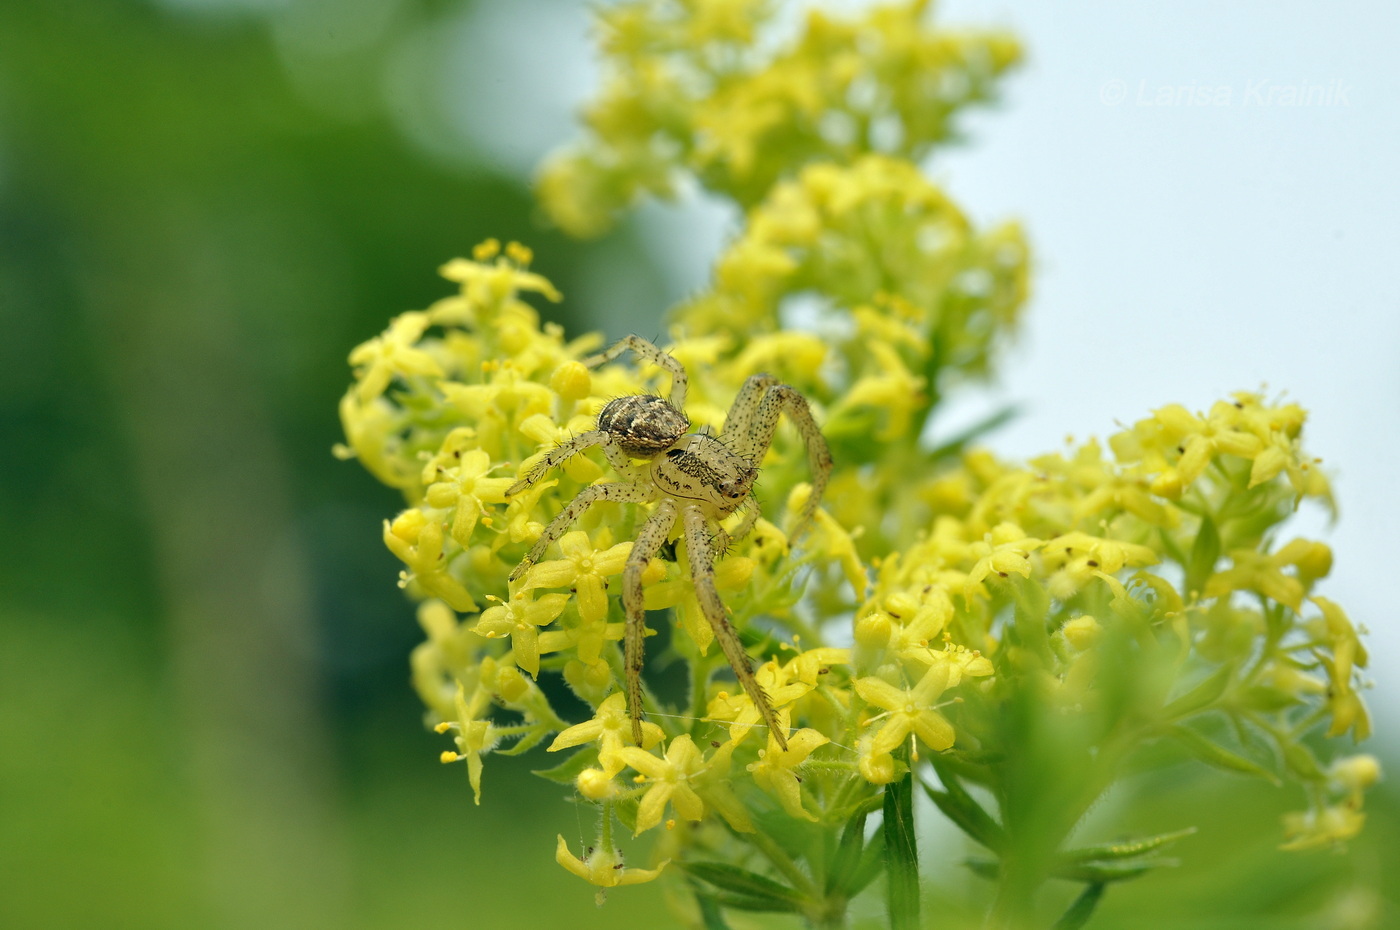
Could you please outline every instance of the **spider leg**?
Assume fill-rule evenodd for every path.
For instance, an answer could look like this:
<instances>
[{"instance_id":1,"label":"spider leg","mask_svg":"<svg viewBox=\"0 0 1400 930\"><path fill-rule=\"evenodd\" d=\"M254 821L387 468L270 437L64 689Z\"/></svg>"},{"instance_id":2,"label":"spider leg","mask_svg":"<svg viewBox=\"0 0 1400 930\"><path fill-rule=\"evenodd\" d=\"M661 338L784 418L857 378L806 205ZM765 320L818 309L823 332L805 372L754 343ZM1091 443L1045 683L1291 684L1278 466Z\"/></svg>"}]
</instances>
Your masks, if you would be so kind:
<instances>
[{"instance_id":1,"label":"spider leg","mask_svg":"<svg viewBox=\"0 0 1400 930\"><path fill-rule=\"evenodd\" d=\"M505 491L507 497L514 496L539 481L547 472L575 455L595 446L601 446L609 461L620 474L626 475L630 467L630 461L625 453L619 448L606 431L594 429L578 435L552 449L529 469L528 473Z\"/></svg>"},{"instance_id":2,"label":"spider leg","mask_svg":"<svg viewBox=\"0 0 1400 930\"><path fill-rule=\"evenodd\" d=\"M741 437L753 433L753 427L760 402L767 389L780 383L779 379L769 373L758 373L747 378L728 411L720 435L725 438L734 435Z\"/></svg>"},{"instance_id":3,"label":"spider leg","mask_svg":"<svg viewBox=\"0 0 1400 930\"><path fill-rule=\"evenodd\" d=\"M727 416L724 431L727 446L757 467L769 448L781 413L786 413L800 433L807 448L810 469L812 474L812 491L792 533L795 538L804 531L815 515L826 487L832 466L830 451L804 396L789 385L778 383L774 375L756 374L746 381ZM727 437L731 431L735 434L732 439Z\"/></svg>"},{"instance_id":4,"label":"spider leg","mask_svg":"<svg viewBox=\"0 0 1400 930\"><path fill-rule=\"evenodd\" d=\"M740 684L763 717L779 746L787 751L786 732L767 695L758 683L738 635L728 620L725 608L716 588L713 564L714 554L711 548L704 514L697 505L685 505L682 511L687 548L695 593L700 606Z\"/></svg>"},{"instance_id":5,"label":"spider leg","mask_svg":"<svg viewBox=\"0 0 1400 930\"><path fill-rule=\"evenodd\" d=\"M643 597L642 575L650 559L659 552L677 518L677 506L669 499L663 499L644 523L636 537L623 572L623 591L622 596L626 617L625 652L625 668L628 708L634 741L641 746L642 691L641 679L644 657L645 616Z\"/></svg>"},{"instance_id":6,"label":"spider leg","mask_svg":"<svg viewBox=\"0 0 1400 930\"><path fill-rule=\"evenodd\" d=\"M721 526L713 541L713 547L717 557L722 557L729 549L732 544L745 538L753 529L761 513L760 508L750 500L744 504L744 515L739 523L732 532L726 530Z\"/></svg>"},{"instance_id":7,"label":"spider leg","mask_svg":"<svg viewBox=\"0 0 1400 930\"><path fill-rule=\"evenodd\" d=\"M643 502L652 498L653 489L624 483L605 483L587 486L548 524L527 554L508 577L512 583L525 574L532 565L539 561L550 545L560 537L590 506L601 500L633 502Z\"/></svg>"},{"instance_id":8,"label":"spider leg","mask_svg":"<svg viewBox=\"0 0 1400 930\"><path fill-rule=\"evenodd\" d=\"M638 356L652 362L668 372L672 377L671 389L667 399L679 410L684 410L688 384L687 374L679 361L646 339L635 334L624 337L604 351L581 361L586 367L593 368L615 359L629 348Z\"/></svg>"}]
</instances>

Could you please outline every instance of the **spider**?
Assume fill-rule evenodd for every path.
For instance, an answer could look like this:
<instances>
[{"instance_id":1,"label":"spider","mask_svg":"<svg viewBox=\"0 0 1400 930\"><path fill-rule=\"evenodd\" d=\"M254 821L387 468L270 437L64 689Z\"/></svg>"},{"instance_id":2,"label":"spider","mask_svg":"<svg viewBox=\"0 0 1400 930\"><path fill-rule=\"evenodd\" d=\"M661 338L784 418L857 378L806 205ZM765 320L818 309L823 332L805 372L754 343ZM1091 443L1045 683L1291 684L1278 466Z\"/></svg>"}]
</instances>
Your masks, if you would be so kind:
<instances>
[{"instance_id":1,"label":"spider","mask_svg":"<svg viewBox=\"0 0 1400 930\"><path fill-rule=\"evenodd\" d=\"M683 528L698 603L738 680L784 751L787 747L785 728L755 677L748 656L729 621L715 585L714 560L754 527L760 511L749 499L762 460L770 446L781 413L786 413L806 443L813 487L792 535L799 536L816 514L832 465L829 449L803 395L770 374L755 374L746 380L728 412L720 433L692 432L684 408L689 379L681 362L643 338L632 334L582 363L591 368L613 360L628 349L671 375L670 395L627 395L608 401L597 418L596 427L553 449L505 493L509 497L525 490L566 459L598 446L624 480L587 486L551 521L509 578L518 580L589 507L600 500L656 504L638 532L623 572L623 602L626 614L625 667L628 710L634 739L641 744L642 692L641 688L645 627L642 575L651 558L657 555L678 522ZM747 511L731 535L719 522L742 508ZM633 468L633 459L646 459L649 465Z\"/></svg>"}]
</instances>

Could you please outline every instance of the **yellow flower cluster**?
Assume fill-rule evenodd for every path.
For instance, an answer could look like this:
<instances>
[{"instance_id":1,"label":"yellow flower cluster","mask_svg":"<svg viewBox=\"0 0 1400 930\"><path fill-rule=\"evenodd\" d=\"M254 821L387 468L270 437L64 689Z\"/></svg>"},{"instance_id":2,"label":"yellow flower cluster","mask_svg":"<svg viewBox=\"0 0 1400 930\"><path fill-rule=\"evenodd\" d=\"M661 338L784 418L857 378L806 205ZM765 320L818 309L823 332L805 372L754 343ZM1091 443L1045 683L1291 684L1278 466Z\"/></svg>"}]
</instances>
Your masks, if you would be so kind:
<instances>
[{"instance_id":1,"label":"yellow flower cluster","mask_svg":"<svg viewBox=\"0 0 1400 930\"><path fill-rule=\"evenodd\" d=\"M1094 701L1102 664L1095 647L1129 618L1146 625L1157 648L1200 670L1252 663L1250 672L1182 718L1169 716L1164 692L1155 725L1166 726L1235 702L1286 739L1296 707L1318 707L1330 716L1329 735L1370 730L1355 678L1367 657L1342 609L1310 592L1331 566L1326 545L1298 539L1270 551L1266 543L1300 496L1331 501L1327 480L1298 444L1303 412L1244 393L1200 416L1171 405L1108 439L1112 460L1097 441L1017 467L976 449L945 470L929 460L916 472L885 476L938 515L904 544L879 554L873 587L852 535L881 519L856 495L821 513L806 545L794 553L780 525L765 520L716 570L740 629L765 618L773 630L757 678L782 718L797 729L784 750L771 738L750 740L763 718L748 696L713 681L712 633L699 616L683 541L672 559L654 559L645 577L648 609L672 608L687 637L674 646L693 666L698 688L678 725L645 724L643 746L634 746L618 681L623 618L608 583L621 572L645 505L601 505L558 541L559 558L539 561L513 586L505 580L545 520L604 470L585 455L509 502L504 489L562 438L589 428L607 397L652 389L621 365L591 373L578 360L601 342L596 336L568 342L519 298L524 289L557 299L550 284L527 270L528 251L485 243L473 258L444 268L462 291L421 313L405 314L350 356L358 379L342 403L349 454L401 489L412 506L384 525L385 544L405 563L401 584L426 600L420 616L429 639L413 655L414 684L456 746L443 759L465 761L479 799L484 755L525 750L556 732L551 751L585 748L585 757L562 768L580 795L618 813L638 833L662 825L668 810L687 824L716 815L741 834L752 831L760 793L792 818L824 822L846 810L830 804L898 779L927 752L993 743L972 706L995 701L998 670L1026 669L1025 657L1041 650L1032 675L1068 706ZM678 340L670 349L692 372L690 412L700 424L719 425L727 399L759 364L820 355L807 336L778 329L738 344L723 333ZM763 474L794 513L805 503L801 448L779 441ZM533 681L552 668L597 709L592 720L568 727ZM1039 643L1023 641L1006 616L1030 600L1038 611ZM854 650L829 646L831 622L854 608ZM877 469L908 466L908 454L875 444ZM1299 613L1310 599L1320 615L1306 620ZM1264 650L1257 634L1268 626L1275 631ZM820 760L821 777L802 778Z\"/></svg>"},{"instance_id":2,"label":"yellow flower cluster","mask_svg":"<svg viewBox=\"0 0 1400 930\"><path fill-rule=\"evenodd\" d=\"M953 116L965 106L993 99L996 80L1022 57L1019 45L1007 34L933 30L927 23L928 0L907 0L871 8L858 18L840 19L813 9L793 42L778 50L766 41L777 9L770 0L626 0L601 9L598 18L607 71L604 93L585 111L586 137L545 164L539 179L539 197L554 222L573 235L597 236L643 195L671 198L685 175L747 208L765 196L776 182L810 161L844 163L872 151L915 162L954 133Z\"/></svg>"},{"instance_id":3,"label":"yellow flower cluster","mask_svg":"<svg viewBox=\"0 0 1400 930\"><path fill-rule=\"evenodd\" d=\"M1342 608L1313 591L1332 566L1325 543L1281 537L1281 526L1303 499L1332 505L1328 479L1302 447L1303 409L1242 392L1198 414L1172 403L1116 434L1016 464L958 442L932 449L923 437L946 389L986 373L1026 302L1029 250L1015 223L980 232L910 161L947 135L954 110L990 96L990 82L1019 56L1010 39L929 31L922 2L895 3L846 22L812 13L792 46L772 54L759 35L772 12L761 0L626 0L599 12L614 78L588 117L591 135L544 170L540 191L554 219L572 232L597 233L642 193L669 194L683 169L749 210L746 225L720 258L710 288L676 310L668 351L690 376L685 409L697 429L717 429L745 379L767 370L806 395L835 460L824 503L802 538L788 536L813 491L801 438L781 429L762 464L754 528L715 564L715 580L765 696L790 734L780 743L747 692L725 678L729 668L696 601L695 566L676 532L642 573L646 609L672 611L671 655L687 665L689 692L674 701L643 691L648 718L635 740L622 685L625 623L616 583L652 504L598 501L524 571L515 572L542 528L586 487L626 469L599 456L577 455L512 497L506 492L553 448L594 427L604 403L622 394L663 393L668 376L652 363L583 365L604 343L597 333L570 340L524 299L561 300L523 246L489 241L441 270L460 290L425 310L403 314L349 356L356 380L340 404L348 457L403 493L407 507L382 529L428 637L412 657L414 684L480 800L484 756L548 745L563 761L547 774L599 810L598 843L577 857L560 837L561 866L602 888L654 880L668 861L759 855L771 874L708 870L701 878L754 908L830 915L870 881L863 818L882 802L890 817L892 788L937 771L939 807L983 846L1001 854L1012 836L1050 835L1046 848L1021 853L1022 882L1048 879L1068 831L1137 750L1150 745L1233 772L1305 783L1313 808L1288 820L1290 849L1341 842L1361 828L1362 795L1379 773L1367 755L1324 766L1303 738L1325 721L1325 736L1368 736L1361 638ZM635 834L657 830L669 859L650 869L626 867L612 838L615 821ZM593 711L582 723L562 720L536 682L557 674ZM998 785L1000 825L959 783ZM849 852L798 868L787 851L807 844ZM794 296L819 309L800 322Z\"/></svg>"}]
</instances>

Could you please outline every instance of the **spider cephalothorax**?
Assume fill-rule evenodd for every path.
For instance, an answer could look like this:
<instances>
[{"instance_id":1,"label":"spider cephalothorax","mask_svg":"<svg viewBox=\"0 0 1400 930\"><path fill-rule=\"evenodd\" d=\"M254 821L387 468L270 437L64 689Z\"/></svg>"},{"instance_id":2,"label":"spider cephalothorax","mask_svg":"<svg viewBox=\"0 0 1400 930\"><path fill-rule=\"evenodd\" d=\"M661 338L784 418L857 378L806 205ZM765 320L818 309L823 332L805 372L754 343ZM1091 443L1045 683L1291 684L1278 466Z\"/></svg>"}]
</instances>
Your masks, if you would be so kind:
<instances>
[{"instance_id":1,"label":"spider cephalothorax","mask_svg":"<svg viewBox=\"0 0 1400 930\"><path fill-rule=\"evenodd\" d=\"M745 507L781 414L786 412L806 442L813 488L792 535L800 534L816 513L832 465L828 448L803 395L768 374L755 374L745 381L718 434L689 432L690 422L683 410L688 383L682 364L645 339L631 335L583 363L593 367L614 359L627 349L657 364L672 376L670 396L636 395L612 399L599 415L595 428L551 450L506 493L513 496L538 481L548 470L584 450L598 445L624 480L587 486L553 519L510 577L517 581L591 504L602 500L657 504L638 532L623 574L623 601L627 619L625 649L628 704L634 739L641 743L643 639L645 634L642 572L660 550L678 521L683 527L697 600L741 686L765 719L780 746L786 749L786 736L771 702L758 684L738 637L730 624L714 583L714 558L751 530L760 512L751 504L731 536L718 522ZM632 466L634 458L650 462L640 470Z\"/></svg>"}]
</instances>

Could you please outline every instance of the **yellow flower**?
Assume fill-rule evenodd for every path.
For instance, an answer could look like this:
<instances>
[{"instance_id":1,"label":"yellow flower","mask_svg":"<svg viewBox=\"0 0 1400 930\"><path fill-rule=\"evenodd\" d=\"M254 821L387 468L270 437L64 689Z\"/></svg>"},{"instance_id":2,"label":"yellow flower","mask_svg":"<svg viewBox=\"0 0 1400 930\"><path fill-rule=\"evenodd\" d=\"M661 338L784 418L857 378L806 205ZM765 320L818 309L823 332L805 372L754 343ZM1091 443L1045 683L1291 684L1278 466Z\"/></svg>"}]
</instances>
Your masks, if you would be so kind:
<instances>
[{"instance_id":1,"label":"yellow flower","mask_svg":"<svg viewBox=\"0 0 1400 930\"><path fill-rule=\"evenodd\" d=\"M556 849L556 862L575 875L601 888L608 888L647 882L657 878L670 860L664 860L657 868L648 870L625 867L621 853L609 844L600 846L586 851L583 859L571 853L563 836L559 834Z\"/></svg>"},{"instance_id":2,"label":"yellow flower","mask_svg":"<svg viewBox=\"0 0 1400 930\"><path fill-rule=\"evenodd\" d=\"M600 742L599 758L609 778L615 776L625 765L618 753L621 749L633 743L630 718L627 712L625 696L619 691L605 699L596 710L594 718L566 729L559 733L547 750L553 752L595 741ZM643 749L649 749L664 739L664 732L654 723L642 721Z\"/></svg>"},{"instance_id":3,"label":"yellow flower","mask_svg":"<svg viewBox=\"0 0 1400 930\"><path fill-rule=\"evenodd\" d=\"M803 808L801 790L801 778L796 773L814 750L830 741L828 737L808 726L789 736L787 750L780 748L774 736L770 734L767 748L761 752L758 761L749 765L748 770L761 788L774 796L790 816L815 822L818 818ZM784 710L781 714L784 729L788 729L790 713Z\"/></svg>"},{"instance_id":4,"label":"yellow flower","mask_svg":"<svg viewBox=\"0 0 1400 930\"><path fill-rule=\"evenodd\" d=\"M685 547L681 544L677 546L681 569L673 578L648 585L644 592L644 603L647 610L674 608L681 626L695 642L701 654L706 654L714 638L713 630L700 609L695 593L694 579ZM741 556L727 556L714 565L714 581L719 590L737 590L747 585L753 574L755 564L752 559Z\"/></svg>"},{"instance_id":5,"label":"yellow flower","mask_svg":"<svg viewBox=\"0 0 1400 930\"><path fill-rule=\"evenodd\" d=\"M730 738L736 744L742 742L753 728L762 726L762 715L747 694L742 691L732 695L722 691L709 702L706 718L729 723ZM759 667L754 676L773 709L781 708L807 694L815 685L815 681L805 681L791 677L800 667L791 663L781 666L773 659Z\"/></svg>"},{"instance_id":6,"label":"yellow flower","mask_svg":"<svg viewBox=\"0 0 1400 930\"><path fill-rule=\"evenodd\" d=\"M455 739L459 752L444 752L441 758L444 763L462 760L466 762L475 803L479 806L481 797L482 755L490 750L497 741L494 729L489 720L478 718L489 706L489 699L478 689L469 703L464 688L459 684L455 699L457 714Z\"/></svg>"},{"instance_id":7,"label":"yellow flower","mask_svg":"<svg viewBox=\"0 0 1400 930\"><path fill-rule=\"evenodd\" d=\"M429 315L419 310L398 315L381 335L362 344L350 353L349 362L354 368L359 382L355 390L361 404L381 395L395 377L420 376L441 376L443 372L437 361L428 353L416 347L416 343L430 324Z\"/></svg>"},{"instance_id":8,"label":"yellow flower","mask_svg":"<svg viewBox=\"0 0 1400 930\"><path fill-rule=\"evenodd\" d=\"M969 572L965 585L964 592L969 599L981 590L981 581L993 573L1004 578L1013 574L1028 578L1032 569L1030 553L1044 545L1043 541L1029 537L1016 524L1002 523L995 527L984 541L972 543L971 552L978 559Z\"/></svg>"},{"instance_id":9,"label":"yellow flower","mask_svg":"<svg viewBox=\"0 0 1400 930\"><path fill-rule=\"evenodd\" d=\"M486 599L498 602L497 606L489 608L482 613L474 629L476 633L490 638L511 637L513 654L516 664L534 677L538 677L540 649L539 642L539 628L551 624L563 610L568 600L568 594L548 594L534 599L528 590L521 590L514 593L508 602L489 594Z\"/></svg>"},{"instance_id":10,"label":"yellow flower","mask_svg":"<svg viewBox=\"0 0 1400 930\"><path fill-rule=\"evenodd\" d=\"M1323 544L1297 539L1271 554L1248 549L1234 550L1230 554L1234 566L1214 574L1206 584L1205 597L1220 597L1237 590L1250 590L1297 610L1301 609L1302 601L1313 581L1330 570L1331 560L1330 551ZM1295 567L1295 574L1284 574L1285 567Z\"/></svg>"},{"instance_id":11,"label":"yellow flower","mask_svg":"<svg viewBox=\"0 0 1400 930\"><path fill-rule=\"evenodd\" d=\"M386 546L408 566L408 571L401 574L400 588L416 582L426 595L438 597L459 613L473 613L479 609L464 585L448 571L448 560L444 551L444 526L437 519L430 519L422 510L414 509L403 512L392 522L384 520L383 537Z\"/></svg>"},{"instance_id":12,"label":"yellow flower","mask_svg":"<svg viewBox=\"0 0 1400 930\"><path fill-rule=\"evenodd\" d=\"M486 478L493 469L489 455L481 449L473 449L460 454L460 464L447 470L438 465L437 480L428 486L425 493L425 501L429 506L453 510L450 534L463 547L469 546L471 534L486 504L502 504L506 502L505 491L514 481L510 478Z\"/></svg>"},{"instance_id":13,"label":"yellow flower","mask_svg":"<svg viewBox=\"0 0 1400 930\"><path fill-rule=\"evenodd\" d=\"M1295 812L1284 815L1284 824L1287 841L1281 845L1281 849L1293 851L1330 847L1342 844L1358 835L1365 824L1365 814L1351 805L1346 803L1303 812Z\"/></svg>"},{"instance_id":14,"label":"yellow flower","mask_svg":"<svg viewBox=\"0 0 1400 930\"><path fill-rule=\"evenodd\" d=\"M872 754L890 753L913 734L933 751L940 752L951 747L955 740L954 728L934 707L935 702L947 688L951 679L951 666L947 663L936 662L930 666L913 688L898 688L881 678L872 676L854 680L853 685L858 695L869 704L886 711L873 719L884 720L869 746Z\"/></svg>"},{"instance_id":15,"label":"yellow flower","mask_svg":"<svg viewBox=\"0 0 1400 930\"><path fill-rule=\"evenodd\" d=\"M673 739L666 748L664 758L660 758L641 748L624 746L612 751L616 759L640 773L640 780L648 785L638 807L635 832L639 834L659 824L667 804L672 804L678 816L688 821L700 821L704 812L704 804L689 782L704 772L707 764L690 736L684 734Z\"/></svg>"},{"instance_id":16,"label":"yellow flower","mask_svg":"<svg viewBox=\"0 0 1400 930\"><path fill-rule=\"evenodd\" d=\"M558 545L564 555L564 559L541 562L531 567L525 576L523 589L538 588L572 587L575 591L580 616L587 622L596 622L605 618L608 610L605 578L620 573L623 569L632 546L631 541L620 543L602 551L596 550L584 531L571 531L560 538Z\"/></svg>"}]
</instances>

